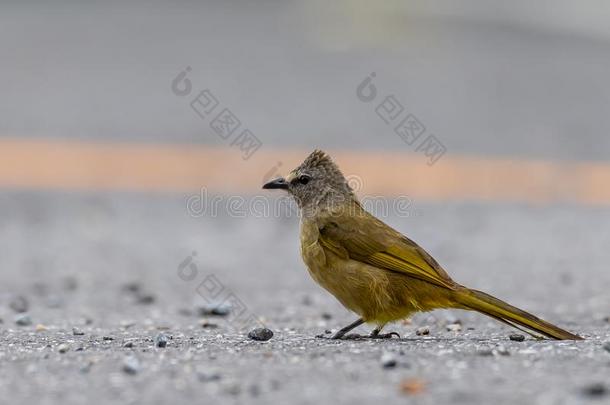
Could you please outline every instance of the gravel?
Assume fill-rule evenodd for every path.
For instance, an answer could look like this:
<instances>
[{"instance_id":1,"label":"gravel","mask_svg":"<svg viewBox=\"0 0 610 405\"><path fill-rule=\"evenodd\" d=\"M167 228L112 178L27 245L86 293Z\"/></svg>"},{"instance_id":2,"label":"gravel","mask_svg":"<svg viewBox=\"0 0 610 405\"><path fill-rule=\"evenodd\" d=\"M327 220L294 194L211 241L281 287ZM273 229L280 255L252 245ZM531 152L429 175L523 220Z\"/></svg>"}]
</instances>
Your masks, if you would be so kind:
<instances>
[{"instance_id":1,"label":"gravel","mask_svg":"<svg viewBox=\"0 0 610 405\"><path fill-rule=\"evenodd\" d=\"M211 303L198 306L196 309L199 316L216 316L225 317L231 314L231 305L224 303Z\"/></svg>"},{"instance_id":2,"label":"gravel","mask_svg":"<svg viewBox=\"0 0 610 405\"><path fill-rule=\"evenodd\" d=\"M168 336L163 333L159 333L155 338L154 340L155 346L160 348L164 348L167 346L168 342Z\"/></svg>"},{"instance_id":3,"label":"gravel","mask_svg":"<svg viewBox=\"0 0 610 405\"><path fill-rule=\"evenodd\" d=\"M32 325L32 318L27 314L19 314L15 316L15 323L19 326L28 326Z\"/></svg>"},{"instance_id":4,"label":"gravel","mask_svg":"<svg viewBox=\"0 0 610 405\"><path fill-rule=\"evenodd\" d=\"M139 360L134 356L128 356L123 359L123 361L122 370L127 374L134 375L140 372L141 368L141 366Z\"/></svg>"},{"instance_id":5,"label":"gravel","mask_svg":"<svg viewBox=\"0 0 610 405\"><path fill-rule=\"evenodd\" d=\"M266 328L255 328L248 333L248 337L253 340L260 341L267 341L271 339L274 335L274 334L270 329Z\"/></svg>"},{"instance_id":6,"label":"gravel","mask_svg":"<svg viewBox=\"0 0 610 405\"><path fill-rule=\"evenodd\" d=\"M15 297L10 301L9 306L12 310L18 313L23 313L28 311L30 307L29 302L26 297L20 295Z\"/></svg>"},{"instance_id":7,"label":"gravel","mask_svg":"<svg viewBox=\"0 0 610 405\"><path fill-rule=\"evenodd\" d=\"M391 368L395 368L397 364L397 360L394 354L392 353L387 352L382 354L381 359L381 363L382 367L387 369Z\"/></svg>"},{"instance_id":8,"label":"gravel","mask_svg":"<svg viewBox=\"0 0 610 405\"><path fill-rule=\"evenodd\" d=\"M511 341L522 342L525 340L525 336L521 334L511 334L510 333L509 338Z\"/></svg>"}]
</instances>

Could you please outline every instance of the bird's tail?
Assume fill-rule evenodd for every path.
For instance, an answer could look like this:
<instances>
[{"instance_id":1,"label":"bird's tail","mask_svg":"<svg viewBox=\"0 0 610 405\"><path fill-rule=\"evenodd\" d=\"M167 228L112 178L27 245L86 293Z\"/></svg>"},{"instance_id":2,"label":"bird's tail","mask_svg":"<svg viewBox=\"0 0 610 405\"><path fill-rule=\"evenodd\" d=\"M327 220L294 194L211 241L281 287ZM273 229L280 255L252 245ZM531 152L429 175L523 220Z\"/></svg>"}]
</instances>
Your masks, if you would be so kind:
<instances>
[{"instance_id":1,"label":"bird's tail","mask_svg":"<svg viewBox=\"0 0 610 405\"><path fill-rule=\"evenodd\" d=\"M460 308L478 311L538 338L540 337L536 333L542 334L546 337L561 340L582 340L583 338L560 328L545 321L531 314L517 308L490 295L483 292L464 288L457 291L455 296Z\"/></svg>"}]
</instances>

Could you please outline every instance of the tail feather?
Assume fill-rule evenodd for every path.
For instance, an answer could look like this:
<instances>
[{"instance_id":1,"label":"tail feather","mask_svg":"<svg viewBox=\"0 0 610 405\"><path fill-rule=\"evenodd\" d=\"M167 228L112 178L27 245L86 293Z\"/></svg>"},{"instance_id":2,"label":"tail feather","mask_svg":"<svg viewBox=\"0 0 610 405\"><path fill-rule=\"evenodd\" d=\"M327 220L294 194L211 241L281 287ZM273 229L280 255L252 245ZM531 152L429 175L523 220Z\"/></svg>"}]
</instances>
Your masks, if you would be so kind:
<instances>
[{"instance_id":1,"label":"tail feather","mask_svg":"<svg viewBox=\"0 0 610 405\"><path fill-rule=\"evenodd\" d=\"M571 333L545 321L531 314L513 306L481 291L465 289L460 291L456 294L456 298L461 308L473 310L480 312L519 329L535 337L539 337L534 333L539 333L546 337L561 340L582 340L583 338L577 335Z\"/></svg>"}]
</instances>

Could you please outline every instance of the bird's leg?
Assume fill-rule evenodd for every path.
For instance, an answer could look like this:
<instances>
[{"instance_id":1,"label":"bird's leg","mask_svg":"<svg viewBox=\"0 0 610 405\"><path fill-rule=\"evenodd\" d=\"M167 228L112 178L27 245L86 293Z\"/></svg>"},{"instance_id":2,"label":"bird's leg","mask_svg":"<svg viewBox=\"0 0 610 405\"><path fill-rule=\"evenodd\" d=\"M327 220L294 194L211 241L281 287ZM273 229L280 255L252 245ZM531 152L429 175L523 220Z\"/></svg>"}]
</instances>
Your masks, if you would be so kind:
<instances>
[{"instance_id":1,"label":"bird's leg","mask_svg":"<svg viewBox=\"0 0 610 405\"><path fill-rule=\"evenodd\" d=\"M359 319L343 328L336 333L330 338L333 339L339 339L343 338L346 334L347 333L353 329L363 324L364 322L362 318L359 318Z\"/></svg>"},{"instance_id":2,"label":"bird's leg","mask_svg":"<svg viewBox=\"0 0 610 405\"><path fill-rule=\"evenodd\" d=\"M380 333L385 324L380 324L382 325L379 325L373 330L369 336L371 338L378 339L382 339L391 338L394 336L400 338L400 336L397 332L393 332L382 334Z\"/></svg>"}]
</instances>

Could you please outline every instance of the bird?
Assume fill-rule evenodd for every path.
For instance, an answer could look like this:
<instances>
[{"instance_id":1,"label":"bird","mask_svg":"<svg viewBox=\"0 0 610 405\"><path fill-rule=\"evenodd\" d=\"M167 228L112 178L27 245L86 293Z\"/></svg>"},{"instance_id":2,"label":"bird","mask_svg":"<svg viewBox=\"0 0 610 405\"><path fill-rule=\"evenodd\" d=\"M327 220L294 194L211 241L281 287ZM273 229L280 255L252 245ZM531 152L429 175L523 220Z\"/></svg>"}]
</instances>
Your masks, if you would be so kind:
<instances>
[{"instance_id":1,"label":"bird","mask_svg":"<svg viewBox=\"0 0 610 405\"><path fill-rule=\"evenodd\" d=\"M300 254L313 280L330 293L347 309L358 315L358 319L337 331L330 339L343 339L361 335L347 333L364 323L376 325L368 337L375 338L391 338L398 333L380 333L386 324L409 317L415 313L449 308L477 311L529 334L539 339L578 340L582 338L488 294L461 285L454 281L435 259L415 242L383 222L364 209L342 172L330 156L317 148L295 169L286 176L274 179L264 184L262 189L278 189L286 191L296 201L300 215Z\"/></svg>"}]
</instances>

